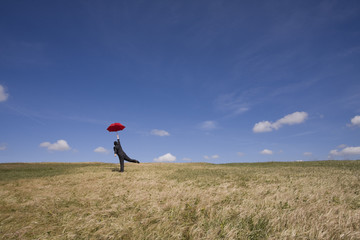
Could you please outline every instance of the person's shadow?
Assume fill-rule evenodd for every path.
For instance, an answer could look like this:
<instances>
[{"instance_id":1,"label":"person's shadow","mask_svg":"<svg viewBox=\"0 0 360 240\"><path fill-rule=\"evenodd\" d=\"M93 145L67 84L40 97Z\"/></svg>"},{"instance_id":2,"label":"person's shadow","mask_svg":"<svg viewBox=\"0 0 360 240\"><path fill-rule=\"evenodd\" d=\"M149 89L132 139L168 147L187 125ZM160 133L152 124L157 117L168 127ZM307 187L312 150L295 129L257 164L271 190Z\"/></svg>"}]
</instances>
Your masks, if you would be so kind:
<instances>
[{"instance_id":1,"label":"person's shadow","mask_svg":"<svg viewBox=\"0 0 360 240\"><path fill-rule=\"evenodd\" d=\"M113 172L118 172L121 170L119 168L115 167L116 168L112 167L106 167L107 170L111 170Z\"/></svg>"}]
</instances>

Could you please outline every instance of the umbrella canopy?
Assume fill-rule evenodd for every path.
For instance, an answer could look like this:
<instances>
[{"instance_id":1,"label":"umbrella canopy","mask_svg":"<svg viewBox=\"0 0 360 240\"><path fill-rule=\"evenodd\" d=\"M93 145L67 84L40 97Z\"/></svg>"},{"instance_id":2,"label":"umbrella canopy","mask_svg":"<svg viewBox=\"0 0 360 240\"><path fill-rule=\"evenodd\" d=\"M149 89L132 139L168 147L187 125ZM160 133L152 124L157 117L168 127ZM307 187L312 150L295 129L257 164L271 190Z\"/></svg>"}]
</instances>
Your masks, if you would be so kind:
<instances>
[{"instance_id":1,"label":"umbrella canopy","mask_svg":"<svg viewBox=\"0 0 360 240\"><path fill-rule=\"evenodd\" d=\"M114 123L112 124L106 129L110 132L116 132L124 129L126 127L120 123Z\"/></svg>"}]
</instances>

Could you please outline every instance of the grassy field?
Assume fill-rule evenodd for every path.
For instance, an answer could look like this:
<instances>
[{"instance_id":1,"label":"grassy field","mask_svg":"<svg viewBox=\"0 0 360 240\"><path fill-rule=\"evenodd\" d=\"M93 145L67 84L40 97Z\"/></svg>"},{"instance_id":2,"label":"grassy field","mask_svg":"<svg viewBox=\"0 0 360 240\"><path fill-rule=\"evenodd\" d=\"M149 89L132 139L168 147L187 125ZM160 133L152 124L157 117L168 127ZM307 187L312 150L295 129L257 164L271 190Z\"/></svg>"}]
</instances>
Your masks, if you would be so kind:
<instances>
[{"instance_id":1,"label":"grassy field","mask_svg":"<svg viewBox=\"0 0 360 240\"><path fill-rule=\"evenodd\" d=\"M126 164L124 173L112 171L119 165L98 163L68 163L0 164L0 239L171 239L360 239L360 161L323 161L317 162L267 163L214 165L205 163L162 163Z\"/></svg>"}]
</instances>

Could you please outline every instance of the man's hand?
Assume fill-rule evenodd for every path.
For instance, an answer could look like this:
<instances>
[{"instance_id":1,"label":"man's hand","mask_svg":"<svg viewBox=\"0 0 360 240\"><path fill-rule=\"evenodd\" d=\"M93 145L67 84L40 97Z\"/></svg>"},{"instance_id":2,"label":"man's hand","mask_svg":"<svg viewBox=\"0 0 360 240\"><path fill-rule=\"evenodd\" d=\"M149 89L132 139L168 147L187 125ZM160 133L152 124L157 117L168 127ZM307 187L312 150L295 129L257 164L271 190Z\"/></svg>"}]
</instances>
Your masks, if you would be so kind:
<instances>
[{"instance_id":1,"label":"man's hand","mask_svg":"<svg viewBox=\"0 0 360 240\"><path fill-rule=\"evenodd\" d=\"M113 155L116 157L116 154Z\"/></svg>"}]
</instances>

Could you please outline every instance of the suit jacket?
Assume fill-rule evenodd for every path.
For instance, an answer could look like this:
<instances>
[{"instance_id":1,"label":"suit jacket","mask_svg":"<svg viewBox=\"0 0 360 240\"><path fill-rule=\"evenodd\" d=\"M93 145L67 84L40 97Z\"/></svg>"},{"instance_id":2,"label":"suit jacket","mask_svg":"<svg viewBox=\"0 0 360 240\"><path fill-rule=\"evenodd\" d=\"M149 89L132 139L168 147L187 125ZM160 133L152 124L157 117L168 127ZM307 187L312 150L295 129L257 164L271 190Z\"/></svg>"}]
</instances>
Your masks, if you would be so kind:
<instances>
[{"instance_id":1,"label":"suit jacket","mask_svg":"<svg viewBox=\"0 0 360 240\"><path fill-rule=\"evenodd\" d=\"M121 143L120 145L120 141L118 138L117 141L118 142L116 146L113 147L114 151L115 154L120 155L126 155L122 148Z\"/></svg>"}]
</instances>

